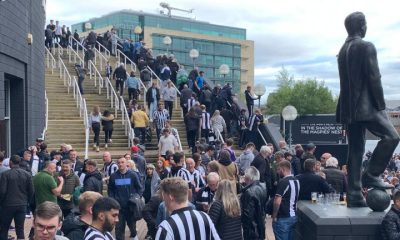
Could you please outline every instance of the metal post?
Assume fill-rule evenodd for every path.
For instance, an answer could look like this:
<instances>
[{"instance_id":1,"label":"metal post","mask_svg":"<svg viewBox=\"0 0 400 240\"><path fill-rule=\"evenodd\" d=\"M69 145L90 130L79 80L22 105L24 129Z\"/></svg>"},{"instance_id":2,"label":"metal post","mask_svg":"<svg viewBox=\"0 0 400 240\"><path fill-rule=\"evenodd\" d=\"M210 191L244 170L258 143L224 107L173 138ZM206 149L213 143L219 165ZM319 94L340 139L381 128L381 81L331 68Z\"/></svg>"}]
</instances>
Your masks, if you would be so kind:
<instances>
[{"instance_id":1,"label":"metal post","mask_svg":"<svg viewBox=\"0 0 400 240\"><path fill-rule=\"evenodd\" d=\"M259 110L261 108L260 105L261 100L261 96L258 96L259 103L258 106Z\"/></svg>"},{"instance_id":2,"label":"metal post","mask_svg":"<svg viewBox=\"0 0 400 240\"><path fill-rule=\"evenodd\" d=\"M289 149L291 149L292 141L292 121L289 121L289 140L288 138L289 142Z\"/></svg>"}]
</instances>

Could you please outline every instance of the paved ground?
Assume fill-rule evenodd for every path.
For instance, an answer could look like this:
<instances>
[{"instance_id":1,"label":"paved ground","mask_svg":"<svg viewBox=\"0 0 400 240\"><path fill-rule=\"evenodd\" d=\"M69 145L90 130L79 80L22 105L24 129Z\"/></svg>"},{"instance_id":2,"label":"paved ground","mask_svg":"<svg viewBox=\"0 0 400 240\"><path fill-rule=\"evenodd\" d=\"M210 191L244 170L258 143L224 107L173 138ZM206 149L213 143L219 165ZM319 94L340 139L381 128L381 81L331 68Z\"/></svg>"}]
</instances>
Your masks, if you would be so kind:
<instances>
[{"instance_id":1,"label":"paved ground","mask_svg":"<svg viewBox=\"0 0 400 240\"><path fill-rule=\"evenodd\" d=\"M143 240L147 232L147 228L146 224L144 220L140 220L142 221L137 222L137 226L138 236L140 240ZM275 240L272 229L271 220L269 217L267 220L266 226L266 230L267 240ZM25 234L27 238L27 236L30 230L32 223L32 219L26 219L25 224ZM129 240L128 236L129 236L128 228L126 228L127 230L125 239L128 240ZM10 231L9 234L15 237L15 231Z\"/></svg>"}]
</instances>

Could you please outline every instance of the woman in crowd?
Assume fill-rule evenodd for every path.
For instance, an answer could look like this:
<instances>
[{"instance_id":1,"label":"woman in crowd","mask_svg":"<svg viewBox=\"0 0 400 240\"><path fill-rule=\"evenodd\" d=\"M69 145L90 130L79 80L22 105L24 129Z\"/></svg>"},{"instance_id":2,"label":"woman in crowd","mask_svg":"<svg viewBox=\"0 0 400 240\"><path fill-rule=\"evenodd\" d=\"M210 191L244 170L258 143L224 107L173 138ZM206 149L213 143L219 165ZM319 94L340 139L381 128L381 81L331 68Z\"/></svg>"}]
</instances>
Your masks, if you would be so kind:
<instances>
[{"instance_id":1,"label":"woman in crowd","mask_svg":"<svg viewBox=\"0 0 400 240\"><path fill-rule=\"evenodd\" d=\"M147 164L146 169L146 174L144 184L144 189L143 196L145 200L145 203L149 203L148 202L155 193L157 191L159 183L161 182L160 178L155 170L155 166L152 164Z\"/></svg>"},{"instance_id":2,"label":"woman in crowd","mask_svg":"<svg viewBox=\"0 0 400 240\"><path fill-rule=\"evenodd\" d=\"M211 119L210 118L211 128L213 130L216 135L217 133L217 129L221 134L224 139L225 132L226 126L226 124L224 118L220 115L220 111L218 110L216 110L213 115Z\"/></svg>"},{"instance_id":3,"label":"woman in crowd","mask_svg":"<svg viewBox=\"0 0 400 240\"><path fill-rule=\"evenodd\" d=\"M108 147L108 143L112 143L112 139L113 125L114 118L113 114L110 113L108 109L103 112L102 121L103 130L105 134L105 149L109 148Z\"/></svg>"},{"instance_id":4,"label":"woman in crowd","mask_svg":"<svg viewBox=\"0 0 400 240\"><path fill-rule=\"evenodd\" d=\"M99 139L100 127L101 117L100 110L99 106L94 106L93 110L90 114L89 117L89 121L90 131L95 134L94 135L93 146L93 150L96 150L96 152L99 152Z\"/></svg>"},{"instance_id":5,"label":"woman in crowd","mask_svg":"<svg viewBox=\"0 0 400 240\"><path fill-rule=\"evenodd\" d=\"M210 217L216 227L218 234L222 240L228 239L231 240L242 240L243 238L242 232L241 215L241 210L239 200L237 196L235 187L232 181L227 180L223 180L218 183L218 188L214 197L214 201L211 205L209 212Z\"/></svg>"},{"instance_id":6,"label":"woman in crowd","mask_svg":"<svg viewBox=\"0 0 400 240\"><path fill-rule=\"evenodd\" d=\"M229 151L225 150L221 150L217 164L218 166L218 173L221 179L221 180L226 179L233 182L236 190L236 183L238 175L238 169L237 165L233 162L231 160Z\"/></svg>"},{"instance_id":7,"label":"woman in crowd","mask_svg":"<svg viewBox=\"0 0 400 240\"><path fill-rule=\"evenodd\" d=\"M159 176L161 180L170 176L170 174L168 170L164 165L165 163L165 159L163 157L159 157L159 159L157 161L156 167L156 171Z\"/></svg>"}]
</instances>

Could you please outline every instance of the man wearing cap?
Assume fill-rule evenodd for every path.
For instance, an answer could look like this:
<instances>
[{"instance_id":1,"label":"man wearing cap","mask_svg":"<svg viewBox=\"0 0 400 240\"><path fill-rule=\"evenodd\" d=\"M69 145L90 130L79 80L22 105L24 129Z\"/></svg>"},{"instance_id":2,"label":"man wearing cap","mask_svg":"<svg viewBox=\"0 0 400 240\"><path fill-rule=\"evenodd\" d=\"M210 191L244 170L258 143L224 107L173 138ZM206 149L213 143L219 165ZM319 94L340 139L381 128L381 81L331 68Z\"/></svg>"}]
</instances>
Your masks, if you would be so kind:
<instances>
[{"instance_id":1,"label":"man wearing cap","mask_svg":"<svg viewBox=\"0 0 400 240\"><path fill-rule=\"evenodd\" d=\"M309 159L313 159L316 160L314 153L316 149L316 147L314 143L310 143L306 145L305 150L305 151L301 157L301 173L304 172L304 164L305 160Z\"/></svg>"}]
</instances>

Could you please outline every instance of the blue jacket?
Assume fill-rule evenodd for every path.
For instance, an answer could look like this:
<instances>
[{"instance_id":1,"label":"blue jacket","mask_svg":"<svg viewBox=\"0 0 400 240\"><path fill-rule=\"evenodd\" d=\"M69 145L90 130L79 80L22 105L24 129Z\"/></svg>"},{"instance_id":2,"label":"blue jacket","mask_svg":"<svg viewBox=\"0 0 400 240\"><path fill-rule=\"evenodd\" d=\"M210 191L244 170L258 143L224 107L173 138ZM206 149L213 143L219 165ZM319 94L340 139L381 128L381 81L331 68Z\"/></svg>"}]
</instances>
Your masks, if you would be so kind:
<instances>
[{"instance_id":1,"label":"blue jacket","mask_svg":"<svg viewBox=\"0 0 400 240\"><path fill-rule=\"evenodd\" d=\"M108 196L117 200L122 208L128 207L128 202L131 195L136 194L142 195L143 191L143 188L140 182L138 175L134 172L129 169L124 175L118 170L110 176L108 187Z\"/></svg>"},{"instance_id":2,"label":"blue jacket","mask_svg":"<svg viewBox=\"0 0 400 240\"><path fill-rule=\"evenodd\" d=\"M137 78L135 77L128 77L127 80L127 87L130 88L139 89L139 82Z\"/></svg>"}]
</instances>

